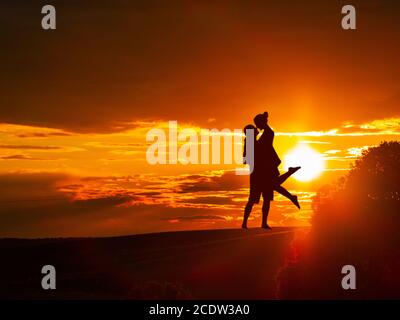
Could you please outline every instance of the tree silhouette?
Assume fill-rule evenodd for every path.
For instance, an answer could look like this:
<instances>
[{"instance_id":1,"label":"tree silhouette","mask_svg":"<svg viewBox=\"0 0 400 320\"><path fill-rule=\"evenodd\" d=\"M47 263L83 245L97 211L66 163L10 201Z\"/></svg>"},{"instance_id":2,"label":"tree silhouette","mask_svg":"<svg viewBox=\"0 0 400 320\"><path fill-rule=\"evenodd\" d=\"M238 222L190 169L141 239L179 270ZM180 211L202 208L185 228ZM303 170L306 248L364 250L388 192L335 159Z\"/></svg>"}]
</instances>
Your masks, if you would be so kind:
<instances>
[{"instance_id":1,"label":"tree silhouette","mask_svg":"<svg viewBox=\"0 0 400 320\"><path fill-rule=\"evenodd\" d=\"M302 239L293 243L293 251L279 275L278 295L282 298L344 298L348 299L371 298L400 298L400 253L398 247L400 237L398 231L400 224L400 145L398 141L382 142L379 146L366 149L354 164L348 174L333 185L326 186L319 191L313 202L314 212L311 231ZM341 266L348 264L356 266L359 281L356 290L345 291L341 287Z\"/></svg>"},{"instance_id":2,"label":"tree silhouette","mask_svg":"<svg viewBox=\"0 0 400 320\"><path fill-rule=\"evenodd\" d=\"M360 200L379 201L400 201L400 166L400 142L394 141L381 143L378 147L371 148L363 152L362 158L358 159L349 174L346 187L351 190L359 190Z\"/></svg>"},{"instance_id":3,"label":"tree silhouette","mask_svg":"<svg viewBox=\"0 0 400 320\"><path fill-rule=\"evenodd\" d=\"M367 224L377 227L379 226L391 229L400 225L400 143L396 141L382 142L379 146L370 148L364 151L359 159L358 158L349 173L336 184L324 188L319 191L314 201L313 205L315 213L312 225L323 224L333 219L339 222L343 220L346 222L358 223L353 219L360 219L358 228ZM354 229L354 225L342 226ZM345 213L345 215L341 214L338 211Z\"/></svg>"}]
</instances>

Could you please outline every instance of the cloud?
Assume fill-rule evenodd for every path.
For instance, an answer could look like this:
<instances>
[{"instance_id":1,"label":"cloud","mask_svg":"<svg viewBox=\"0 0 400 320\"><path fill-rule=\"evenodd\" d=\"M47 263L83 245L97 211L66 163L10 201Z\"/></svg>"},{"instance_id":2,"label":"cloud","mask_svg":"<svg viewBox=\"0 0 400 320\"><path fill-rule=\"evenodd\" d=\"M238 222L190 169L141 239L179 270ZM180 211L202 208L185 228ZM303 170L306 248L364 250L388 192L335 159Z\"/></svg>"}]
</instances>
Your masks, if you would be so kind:
<instances>
[{"instance_id":1,"label":"cloud","mask_svg":"<svg viewBox=\"0 0 400 320\"><path fill-rule=\"evenodd\" d=\"M69 136L73 135L71 133L63 132L51 132L45 133L37 132L33 132L31 133L24 133L16 134L17 137L22 138L43 138L50 137L65 136Z\"/></svg>"},{"instance_id":2,"label":"cloud","mask_svg":"<svg viewBox=\"0 0 400 320\"><path fill-rule=\"evenodd\" d=\"M217 172L209 174L201 175L192 175L184 176L184 181L181 182L179 186L179 192L185 193L189 192L212 191L228 191L237 190L247 186L248 181L248 176L243 176L237 175L231 171L225 171L227 172L217 173Z\"/></svg>"},{"instance_id":3,"label":"cloud","mask_svg":"<svg viewBox=\"0 0 400 320\"><path fill-rule=\"evenodd\" d=\"M174 230L183 230L216 227L238 227L242 216L243 206L248 193L248 189L226 190L233 173L213 172L202 175L190 175L174 177L162 176L140 175L132 177L81 177L57 173L15 173L0 175L0 237L41 237L117 235ZM183 192L189 183L199 180L201 185L204 176L208 181L198 189L190 187L190 191ZM287 211L273 209L274 220L279 221L283 219ZM292 222L297 221L304 223L305 217L292 216ZM274 204L282 203L278 197ZM258 209L257 207L252 218L256 217ZM212 187L206 191L206 186Z\"/></svg>"},{"instance_id":4,"label":"cloud","mask_svg":"<svg viewBox=\"0 0 400 320\"><path fill-rule=\"evenodd\" d=\"M303 141L299 141L299 143L310 144L320 144L322 145L331 144L331 142L322 141L312 140L301 140Z\"/></svg>"},{"instance_id":5,"label":"cloud","mask_svg":"<svg viewBox=\"0 0 400 320\"><path fill-rule=\"evenodd\" d=\"M21 154L17 154L15 155L1 156L0 159L5 160L28 160L43 161L47 161L47 160L51 161L55 160L59 160L60 159L48 158L43 158L33 157Z\"/></svg>"},{"instance_id":6,"label":"cloud","mask_svg":"<svg viewBox=\"0 0 400 320\"><path fill-rule=\"evenodd\" d=\"M319 127L345 120L348 112L355 118L374 117L396 113L399 107L392 102L398 95L397 78L398 66L397 61L398 43L386 40L395 38L399 30L397 18L398 6L394 1L385 1L377 15L364 14L364 27L357 31L361 36L351 42L339 29L331 13L337 11L337 3L311 1L291 6L278 2L266 2L244 3L240 1L207 2L197 1L189 5L178 2L164 4L160 2L139 3L117 0L111 8L106 1L98 1L96 7L71 1L57 1L57 9L68 22L51 35L37 27L37 4L6 1L0 17L8 27L0 30L1 39L12 39L0 54L5 66L0 81L0 121L65 129L77 132L123 131L128 120L174 119L207 124L209 119L216 119L215 123L230 122L241 127L245 116L259 112L259 106L267 104L271 113L279 123L285 123L288 114L303 116L297 112L307 100L307 120L310 127ZM361 2L356 5L368 13L369 3ZM324 122L320 116L321 106L324 106ZM283 14L286 18L283 27L280 18ZM371 47L370 42L380 44Z\"/></svg>"},{"instance_id":7,"label":"cloud","mask_svg":"<svg viewBox=\"0 0 400 320\"><path fill-rule=\"evenodd\" d=\"M202 215L204 216L181 216L169 218L168 220L226 220L224 217L220 216L206 215Z\"/></svg>"},{"instance_id":8,"label":"cloud","mask_svg":"<svg viewBox=\"0 0 400 320\"><path fill-rule=\"evenodd\" d=\"M357 123L351 122L349 121L342 125L342 131L346 132L347 131L351 132L352 131L360 131L361 133L378 134L400 134L400 118L386 118L373 120L369 122Z\"/></svg>"},{"instance_id":9,"label":"cloud","mask_svg":"<svg viewBox=\"0 0 400 320\"><path fill-rule=\"evenodd\" d=\"M362 146L356 146L344 149L335 149L327 150L324 152L324 159L330 161L353 161L355 160L362 155L362 153L372 147L377 146L375 145L364 145ZM331 168L329 170L339 169L337 168Z\"/></svg>"},{"instance_id":10,"label":"cloud","mask_svg":"<svg viewBox=\"0 0 400 320\"><path fill-rule=\"evenodd\" d=\"M188 197L181 199L177 200L182 203L193 204L200 204L219 205L229 205L234 204L232 197L228 194L224 193L218 196L212 195L214 196L210 196L208 191L206 195L192 195Z\"/></svg>"},{"instance_id":11,"label":"cloud","mask_svg":"<svg viewBox=\"0 0 400 320\"><path fill-rule=\"evenodd\" d=\"M61 149L61 147L55 146L50 146L32 145L14 145L0 144L0 149L16 149L35 150L56 150Z\"/></svg>"},{"instance_id":12,"label":"cloud","mask_svg":"<svg viewBox=\"0 0 400 320\"><path fill-rule=\"evenodd\" d=\"M377 146L375 145L368 145L370 146L353 147L347 149L347 153L351 156L356 157L360 157L364 151L365 151L372 147Z\"/></svg>"},{"instance_id":13,"label":"cloud","mask_svg":"<svg viewBox=\"0 0 400 320\"><path fill-rule=\"evenodd\" d=\"M329 130L317 131L293 132L276 132L276 136L287 136L310 137L336 137L379 136L395 136L400 135L400 118L386 118L382 119L378 119L368 122L355 124L352 122L346 122L339 128L334 128ZM313 141L307 143L319 143L314 141Z\"/></svg>"},{"instance_id":14,"label":"cloud","mask_svg":"<svg viewBox=\"0 0 400 320\"><path fill-rule=\"evenodd\" d=\"M0 237L14 237L70 236L97 235L104 233L118 234L118 229L114 231L111 223L107 228L107 222L124 217L128 218L134 209L129 209L119 206L127 201L131 201L133 197L117 195L110 195L94 199L76 200L71 193L62 191L62 186L69 182L78 180L78 178L62 174L42 173L23 174L12 174L0 175ZM138 228L132 228L131 233L140 230L140 223Z\"/></svg>"},{"instance_id":15,"label":"cloud","mask_svg":"<svg viewBox=\"0 0 400 320\"><path fill-rule=\"evenodd\" d=\"M23 138L38 138L61 137L70 136L73 134L63 130L51 128L40 126L22 125L7 123L0 123L0 133L14 137Z\"/></svg>"},{"instance_id":16,"label":"cloud","mask_svg":"<svg viewBox=\"0 0 400 320\"><path fill-rule=\"evenodd\" d=\"M29 203L31 201L37 204L37 201L42 201L58 199L65 200L69 199L68 194L58 192L57 187L60 182L69 179L69 176L65 174L55 173L22 173L14 172L16 173L0 174L0 203L9 203L16 206ZM0 210L2 213L7 212L7 208L3 205Z\"/></svg>"}]
</instances>

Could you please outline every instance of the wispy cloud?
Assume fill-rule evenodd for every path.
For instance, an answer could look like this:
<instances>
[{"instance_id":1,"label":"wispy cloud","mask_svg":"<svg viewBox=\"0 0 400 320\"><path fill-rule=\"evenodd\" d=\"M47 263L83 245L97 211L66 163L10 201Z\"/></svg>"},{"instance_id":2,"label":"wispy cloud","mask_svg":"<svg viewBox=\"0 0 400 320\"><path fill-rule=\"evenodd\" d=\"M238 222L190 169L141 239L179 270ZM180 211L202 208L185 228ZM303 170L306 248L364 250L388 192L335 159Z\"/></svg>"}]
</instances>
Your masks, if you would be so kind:
<instances>
[{"instance_id":1,"label":"wispy cloud","mask_svg":"<svg viewBox=\"0 0 400 320\"><path fill-rule=\"evenodd\" d=\"M281 136L315 137L334 137L336 136L341 137L374 136L396 136L400 135L400 118L388 118L386 119L382 119L374 120L370 122L355 124L357 123L348 122L344 123L341 127L328 130L318 131L292 132L277 132L276 135Z\"/></svg>"},{"instance_id":2,"label":"wispy cloud","mask_svg":"<svg viewBox=\"0 0 400 320\"><path fill-rule=\"evenodd\" d=\"M57 150L61 149L61 147L55 146L50 146L32 145L16 145L0 144L0 149L16 149L35 150Z\"/></svg>"},{"instance_id":3,"label":"wispy cloud","mask_svg":"<svg viewBox=\"0 0 400 320\"><path fill-rule=\"evenodd\" d=\"M26 125L22 125L7 123L0 123L0 134L3 134L15 137L22 138L38 138L57 137L61 137L68 136L72 135L72 133L59 129L43 127L39 127Z\"/></svg>"},{"instance_id":4,"label":"wispy cloud","mask_svg":"<svg viewBox=\"0 0 400 320\"><path fill-rule=\"evenodd\" d=\"M0 159L5 160L25 160L44 161L52 161L61 160L63 159L49 158L41 158L29 156L21 154L17 154L15 155L1 156Z\"/></svg>"}]
</instances>

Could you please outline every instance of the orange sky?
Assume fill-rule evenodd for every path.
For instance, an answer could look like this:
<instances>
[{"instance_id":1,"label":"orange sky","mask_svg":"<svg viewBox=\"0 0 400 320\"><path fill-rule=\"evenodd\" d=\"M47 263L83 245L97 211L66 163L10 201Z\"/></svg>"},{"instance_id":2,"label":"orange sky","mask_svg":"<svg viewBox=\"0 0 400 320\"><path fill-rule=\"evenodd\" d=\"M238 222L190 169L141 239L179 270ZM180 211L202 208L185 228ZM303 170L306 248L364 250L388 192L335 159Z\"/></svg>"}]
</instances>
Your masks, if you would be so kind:
<instances>
[{"instance_id":1,"label":"orange sky","mask_svg":"<svg viewBox=\"0 0 400 320\"><path fill-rule=\"evenodd\" d=\"M248 178L234 175L234 165L149 165L146 161L146 133L153 128L164 128L169 120L177 120L181 128L242 129L259 112L269 110L271 125L276 132L275 146L281 158L299 143L307 144L323 155L326 169L319 178L308 183L288 181L285 185L300 196L303 210L299 211L277 196L270 214L272 225L307 225L311 212L311 198L320 186L333 181L344 174L363 148L377 144L383 140L397 140L400 133L399 88L399 3L388 1L352 1L357 10L357 31L343 31L340 26L341 1L305 1L296 5L278 1L194 1L186 3L144 3L140 5L121 1L110 4L99 1L95 7L84 1L78 5L56 0L57 30L46 32L40 29L38 3L26 4L6 3L0 19L6 22L0 33L5 44L0 56L2 62L0 105L0 236L38 237L43 236L107 235L201 228L238 227L248 192ZM252 225L259 225L259 207L254 210Z\"/></svg>"}]
</instances>

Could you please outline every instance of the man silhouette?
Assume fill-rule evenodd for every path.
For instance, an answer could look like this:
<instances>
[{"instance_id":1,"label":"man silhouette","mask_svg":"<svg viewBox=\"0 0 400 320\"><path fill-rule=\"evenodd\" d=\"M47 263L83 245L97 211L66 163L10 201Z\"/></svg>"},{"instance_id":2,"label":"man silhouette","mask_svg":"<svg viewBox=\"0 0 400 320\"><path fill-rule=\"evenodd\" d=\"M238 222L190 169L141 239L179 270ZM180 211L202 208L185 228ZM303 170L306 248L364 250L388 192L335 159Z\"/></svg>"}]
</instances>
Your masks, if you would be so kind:
<instances>
[{"instance_id":1,"label":"man silhouette","mask_svg":"<svg viewBox=\"0 0 400 320\"><path fill-rule=\"evenodd\" d=\"M258 114L254 119L255 126L249 125L245 127L245 131L251 129L254 136L254 167L250 177L250 194L249 199L245 207L242 228L247 229L247 221L254 204L259 202L261 195L263 196L262 217L262 228L271 229L267 222L270 206L270 201L273 201L273 191L275 190L289 199L300 209L297 196L290 194L281 184L290 176L301 167L292 167L284 174L280 176L278 167L281 161L273 146L274 132L268 125L268 112L262 114ZM260 130L264 130L261 136L257 141L256 138Z\"/></svg>"}]
</instances>

